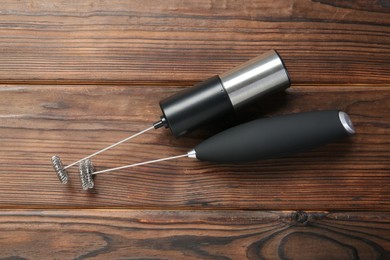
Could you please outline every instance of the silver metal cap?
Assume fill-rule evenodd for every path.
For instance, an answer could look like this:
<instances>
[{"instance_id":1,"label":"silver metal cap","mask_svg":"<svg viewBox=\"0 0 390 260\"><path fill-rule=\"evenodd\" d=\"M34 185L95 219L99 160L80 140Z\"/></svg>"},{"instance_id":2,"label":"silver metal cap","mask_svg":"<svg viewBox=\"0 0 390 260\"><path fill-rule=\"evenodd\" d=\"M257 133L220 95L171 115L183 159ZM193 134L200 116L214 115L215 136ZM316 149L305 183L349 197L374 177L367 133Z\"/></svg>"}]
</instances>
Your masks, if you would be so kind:
<instances>
[{"instance_id":1,"label":"silver metal cap","mask_svg":"<svg viewBox=\"0 0 390 260\"><path fill-rule=\"evenodd\" d=\"M196 158L196 153L195 149L192 150L187 153L188 158L192 158L196 159L197 157Z\"/></svg>"},{"instance_id":2,"label":"silver metal cap","mask_svg":"<svg viewBox=\"0 0 390 260\"><path fill-rule=\"evenodd\" d=\"M289 87L291 83L289 77L287 69L285 67L283 62L277 52L273 50L271 50L231 70L220 75L220 78L234 108L236 108L251 102L260 97L268 93L284 89Z\"/></svg>"},{"instance_id":3,"label":"silver metal cap","mask_svg":"<svg viewBox=\"0 0 390 260\"><path fill-rule=\"evenodd\" d=\"M342 111L340 111L339 114L339 118L341 123L345 129L350 135L355 134L355 130L351 120L348 114Z\"/></svg>"}]
</instances>

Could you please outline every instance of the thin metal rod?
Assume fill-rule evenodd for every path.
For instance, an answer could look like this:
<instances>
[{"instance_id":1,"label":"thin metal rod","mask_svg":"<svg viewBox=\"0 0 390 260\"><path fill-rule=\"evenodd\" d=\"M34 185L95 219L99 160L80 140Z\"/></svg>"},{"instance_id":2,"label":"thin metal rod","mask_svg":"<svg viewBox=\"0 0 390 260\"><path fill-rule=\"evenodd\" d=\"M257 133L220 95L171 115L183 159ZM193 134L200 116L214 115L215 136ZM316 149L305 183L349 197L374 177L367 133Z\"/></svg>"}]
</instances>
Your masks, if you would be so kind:
<instances>
[{"instance_id":1,"label":"thin metal rod","mask_svg":"<svg viewBox=\"0 0 390 260\"><path fill-rule=\"evenodd\" d=\"M101 153L110 149L131 139L136 137L156 127L152 126L148 128L135 134L124 139L105 148L94 153L79 160L71 164L67 165L64 169L67 169L77 164L82 161L90 158Z\"/></svg>"},{"instance_id":2,"label":"thin metal rod","mask_svg":"<svg viewBox=\"0 0 390 260\"><path fill-rule=\"evenodd\" d=\"M93 175L101 173L110 172L112 171L124 169L137 166L154 163L164 161L180 158L184 157L188 157L188 155L187 153L185 154L159 159L149 161L127 165L119 167L113 168L108 169L95 172L92 173Z\"/></svg>"}]
</instances>

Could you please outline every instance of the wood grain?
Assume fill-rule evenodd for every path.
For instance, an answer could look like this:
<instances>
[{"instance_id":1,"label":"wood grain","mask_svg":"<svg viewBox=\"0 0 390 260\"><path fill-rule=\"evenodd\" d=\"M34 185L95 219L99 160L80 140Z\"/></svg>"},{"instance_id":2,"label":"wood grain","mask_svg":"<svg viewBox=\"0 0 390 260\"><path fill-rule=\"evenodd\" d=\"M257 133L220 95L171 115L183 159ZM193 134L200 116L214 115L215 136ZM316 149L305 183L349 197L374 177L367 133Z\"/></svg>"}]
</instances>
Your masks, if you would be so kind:
<instances>
[{"instance_id":1,"label":"wood grain","mask_svg":"<svg viewBox=\"0 0 390 260\"><path fill-rule=\"evenodd\" d=\"M386 0L369 1L365 0L250 0L246 1L224 0L156 0L129 1L115 0L86 1L64 0L3 0L0 8L0 259L354 259L390 259L390 36L390 2ZM239 165L221 165L182 159L96 176L96 189L86 192L81 189L76 168L70 169L71 181L67 186L59 183L50 165L50 156L58 153L67 164L147 127L160 117L159 100L214 75L219 74L270 49L279 50L290 72L293 86L284 93L268 97L227 120L208 125L182 138L176 139L166 130L153 131L93 159L97 170L184 153L206 138L228 127L257 118L311 110L340 109L350 113L357 132L355 136L312 151L284 158Z\"/></svg>"},{"instance_id":2,"label":"wood grain","mask_svg":"<svg viewBox=\"0 0 390 260\"><path fill-rule=\"evenodd\" d=\"M1 259L159 259L388 259L390 255L390 219L387 213L368 213L346 212L333 213L321 212L297 212L221 211L149 211L81 210L69 211L4 211L0 213L0 240L2 244Z\"/></svg>"},{"instance_id":3,"label":"wood grain","mask_svg":"<svg viewBox=\"0 0 390 260\"><path fill-rule=\"evenodd\" d=\"M179 82L198 82L235 66L270 49L277 49L284 58L294 83L324 84L359 83L390 83L388 70L390 58L390 1L303 0L219 1L210 0L192 1L173 0L157 1L146 0L138 1L109 0L105 1L68 1L63 0L47 1L19 1L5 0L0 5L0 84L16 83L59 84L142 84L146 83L170 85Z\"/></svg>"},{"instance_id":4,"label":"wood grain","mask_svg":"<svg viewBox=\"0 0 390 260\"><path fill-rule=\"evenodd\" d=\"M105 86L79 85L75 86L5 85L0 87L0 204L0 208L94 208L98 207L188 209L206 208L215 209L235 209L312 210L367 210L390 211L390 154L389 150L390 108L390 85L342 86L294 86L285 93L268 97L261 102L242 111L230 120L210 125L183 138L176 139L166 130L161 128L93 158L97 170L184 153L209 136L229 126L263 116L269 116L318 109L342 109L350 114L357 130L356 136L312 151L284 158L239 165L224 165L201 162L185 158L96 176L96 189L90 192L81 191L77 168L70 169L71 179L70 185L63 185L58 182L50 163L50 157L56 153L62 157L64 164L68 164L145 128L159 117L158 101L184 87L138 86Z\"/></svg>"}]
</instances>

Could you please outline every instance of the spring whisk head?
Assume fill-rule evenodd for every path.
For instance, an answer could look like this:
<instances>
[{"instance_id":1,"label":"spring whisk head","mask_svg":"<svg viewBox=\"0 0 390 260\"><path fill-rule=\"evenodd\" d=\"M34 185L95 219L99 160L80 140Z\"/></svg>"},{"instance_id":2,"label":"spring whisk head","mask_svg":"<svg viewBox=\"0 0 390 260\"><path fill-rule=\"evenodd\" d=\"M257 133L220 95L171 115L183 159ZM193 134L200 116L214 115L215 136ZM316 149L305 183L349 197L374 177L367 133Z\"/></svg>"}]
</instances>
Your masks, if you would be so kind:
<instances>
[{"instance_id":1,"label":"spring whisk head","mask_svg":"<svg viewBox=\"0 0 390 260\"><path fill-rule=\"evenodd\" d=\"M92 162L88 159L81 161L79 165L79 169L81 182L82 187L84 190L91 189L94 187L93 172L94 171Z\"/></svg>"},{"instance_id":2,"label":"spring whisk head","mask_svg":"<svg viewBox=\"0 0 390 260\"><path fill-rule=\"evenodd\" d=\"M69 177L67 172L64 168L62 163L60 157L55 155L51 159L53 167L57 175L57 176L61 183L66 184L68 181Z\"/></svg>"}]
</instances>

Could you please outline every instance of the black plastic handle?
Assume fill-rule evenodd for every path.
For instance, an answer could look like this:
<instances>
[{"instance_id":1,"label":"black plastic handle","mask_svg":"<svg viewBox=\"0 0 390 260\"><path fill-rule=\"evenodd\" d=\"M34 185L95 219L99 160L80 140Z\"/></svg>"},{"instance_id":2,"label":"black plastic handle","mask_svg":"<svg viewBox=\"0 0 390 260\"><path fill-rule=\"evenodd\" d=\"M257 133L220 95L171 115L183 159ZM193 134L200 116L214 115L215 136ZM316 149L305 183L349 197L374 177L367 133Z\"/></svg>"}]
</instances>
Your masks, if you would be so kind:
<instances>
[{"instance_id":1,"label":"black plastic handle","mask_svg":"<svg viewBox=\"0 0 390 260\"><path fill-rule=\"evenodd\" d=\"M332 111L318 111L301 113L256 120L228 129L206 140L195 147L196 158L205 161L230 163L255 161L261 159L280 157L296 152L316 147L346 136L353 133L353 127L347 115L347 121L350 125L350 129L343 124L341 116L346 114L333 109Z\"/></svg>"}]
</instances>

